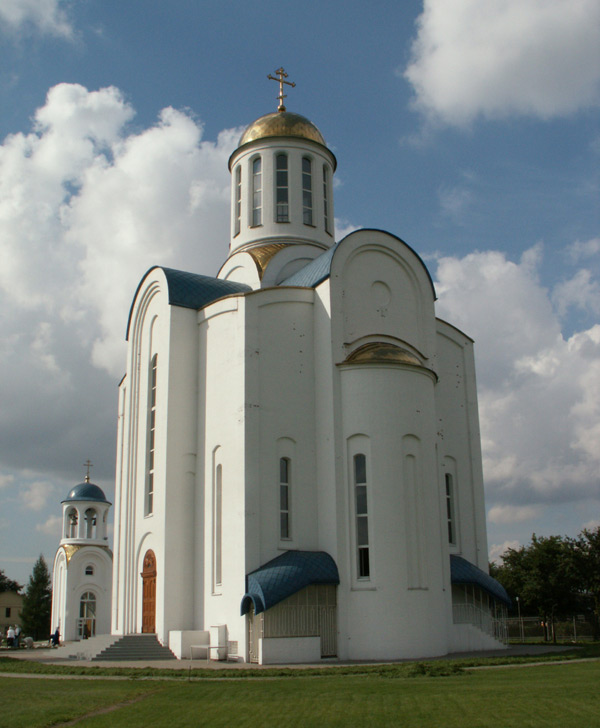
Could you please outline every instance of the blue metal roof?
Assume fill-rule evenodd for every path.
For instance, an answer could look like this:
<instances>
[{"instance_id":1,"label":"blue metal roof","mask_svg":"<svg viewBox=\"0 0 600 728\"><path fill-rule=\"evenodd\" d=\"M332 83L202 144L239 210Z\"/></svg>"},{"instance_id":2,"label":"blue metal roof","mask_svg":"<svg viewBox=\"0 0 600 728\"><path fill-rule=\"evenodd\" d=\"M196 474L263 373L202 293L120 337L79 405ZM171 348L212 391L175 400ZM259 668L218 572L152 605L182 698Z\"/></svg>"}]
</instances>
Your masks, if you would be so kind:
<instances>
[{"instance_id":1,"label":"blue metal roof","mask_svg":"<svg viewBox=\"0 0 600 728\"><path fill-rule=\"evenodd\" d=\"M280 283L279 286L295 286L313 288L330 276L331 268L331 263L337 249L349 236L356 232L383 232L394 238L408 248L417 258L423 267L427 275L432 290L434 301L437 297L432 279L426 265L416 251L404 241L398 237L385 231L371 228L366 228L359 231L354 231L298 271Z\"/></svg>"},{"instance_id":2,"label":"blue metal roof","mask_svg":"<svg viewBox=\"0 0 600 728\"><path fill-rule=\"evenodd\" d=\"M252 288L245 284L159 266L155 266L148 270L141 280L133 300L129 315L126 336L128 340L133 304L144 281L150 272L158 268L164 272L168 287L168 300L170 305L194 309L199 309L219 299L229 295L250 292Z\"/></svg>"},{"instance_id":3,"label":"blue metal roof","mask_svg":"<svg viewBox=\"0 0 600 728\"><path fill-rule=\"evenodd\" d=\"M450 555L451 569L451 582L454 584L470 584L477 585L487 592L496 599L503 602L510 607L511 605L511 600L503 586L495 579L485 572L462 557L455 555Z\"/></svg>"},{"instance_id":4,"label":"blue metal roof","mask_svg":"<svg viewBox=\"0 0 600 728\"><path fill-rule=\"evenodd\" d=\"M241 615L247 614L252 603L256 614L260 613L268 609L309 585L316 584L339 584L339 576L337 567L332 557L325 552L287 551L246 576L246 592L241 603Z\"/></svg>"},{"instance_id":5,"label":"blue metal roof","mask_svg":"<svg viewBox=\"0 0 600 728\"><path fill-rule=\"evenodd\" d=\"M67 497L61 503L72 501L95 501L107 503L108 502L104 493L100 487L92 483L84 482L71 489Z\"/></svg>"},{"instance_id":6,"label":"blue metal roof","mask_svg":"<svg viewBox=\"0 0 600 728\"><path fill-rule=\"evenodd\" d=\"M162 269L167 279L169 291L169 304L189 308L198 309L218 299L232 294L248 292L252 290L248 285L240 283L163 267Z\"/></svg>"},{"instance_id":7,"label":"blue metal roof","mask_svg":"<svg viewBox=\"0 0 600 728\"><path fill-rule=\"evenodd\" d=\"M295 286L311 288L315 287L330 275L331 261L339 243L338 243L313 260L301 269L279 284L281 286Z\"/></svg>"}]
</instances>

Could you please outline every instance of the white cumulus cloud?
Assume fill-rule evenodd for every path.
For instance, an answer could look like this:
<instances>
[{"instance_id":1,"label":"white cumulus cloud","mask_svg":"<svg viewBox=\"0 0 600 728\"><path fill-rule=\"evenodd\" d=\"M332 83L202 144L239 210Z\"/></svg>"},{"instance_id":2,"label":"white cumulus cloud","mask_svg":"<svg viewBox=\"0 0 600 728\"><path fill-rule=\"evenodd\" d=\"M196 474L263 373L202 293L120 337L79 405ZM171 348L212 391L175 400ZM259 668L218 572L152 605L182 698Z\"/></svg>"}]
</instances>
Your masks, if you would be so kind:
<instances>
[{"instance_id":1,"label":"white cumulus cloud","mask_svg":"<svg viewBox=\"0 0 600 728\"><path fill-rule=\"evenodd\" d=\"M424 0L423 11L417 21L417 35L413 43L411 61L403 73L415 92L414 105L432 121L461 126L469 123L477 117L500 118L513 114L537 117L544 119L566 115L600 103L600 3L596 0Z\"/></svg>"},{"instance_id":2,"label":"white cumulus cloud","mask_svg":"<svg viewBox=\"0 0 600 728\"><path fill-rule=\"evenodd\" d=\"M437 268L438 313L461 328L475 339L484 471L491 509L490 521L506 523L536 516L528 508L551 503L583 501L588 498L600 500L600 449L600 323L565 338L561 331L559 316L551 302L551 294L540 285L537 274L542 249L535 247L515 263L499 252L490 251L470 254L462 258L441 258Z\"/></svg>"},{"instance_id":3,"label":"white cumulus cloud","mask_svg":"<svg viewBox=\"0 0 600 728\"><path fill-rule=\"evenodd\" d=\"M507 540L500 544L494 544L490 546L489 551L489 560L493 562L500 563L500 557L509 549L518 550L521 545L517 540Z\"/></svg>"},{"instance_id":4,"label":"white cumulus cloud","mask_svg":"<svg viewBox=\"0 0 600 728\"><path fill-rule=\"evenodd\" d=\"M600 315L600 283L593 279L593 273L588 269L580 269L573 277L568 280L562 282L555 287L553 293L553 300L560 314L564 315L568 309L572 307L598 315Z\"/></svg>"},{"instance_id":5,"label":"white cumulus cloud","mask_svg":"<svg viewBox=\"0 0 600 728\"><path fill-rule=\"evenodd\" d=\"M35 511L40 511L46 507L50 498L54 493L52 484L46 481L34 481L25 486L20 488L19 496L23 506L27 509Z\"/></svg>"},{"instance_id":6,"label":"white cumulus cloud","mask_svg":"<svg viewBox=\"0 0 600 728\"><path fill-rule=\"evenodd\" d=\"M60 0L0 0L0 19L10 30L19 30L29 25L33 27L39 32L47 34L69 38L74 34L63 6L66 4Z\"/></svg>"},{"instance_id":7,"label":"white cumulus cloud","mask_svg":"<svg viewBox=\"0 0 600 728\"><path fill-rule=\"evenodd\" d=\"M50 515L45 522L36 525L36 530L39 532L49 536L54 537L58 540L60 537L62 525L62 517L55 515Z\"/></svg>"},{"instance_id":8,"label":"white cumulus cloud","mask_svg":"<svg viewBox=\"0 0 600 728\"><path fill-rule=\"evenodd\" d=\"M124 372L126 315L138 282L149 267L158 264L213 275L228 253L230 179L226 164L240 130L224 130L215 141L202 140L203 126L185 110L163 109L152 127L130 129L135 109L114 86L91 91L78 84L62 83L50 89L44 105L36 111L29 132L9 135L0 146L0 265L0 353L4 365L0 385L0 464L17 475L25 466L35 473L48 473L69 480L88 456L96 464L99 479L110 478L114 462L116 384ZM32 490L32 503L38 502Z\"/></svg>"},{"instance_id":9,"label":"white cumulus cloud","mask_svg":"<svg viewBox=\"0 0 600 728\"><path fill-rule=\"evenodd\" d=\"M536 518L541 514L541 508L534 506L520 506L498 505L491 508L488 513L488 519L490 523L505 524L527 521Z\"/></svg>"}]
</instances>

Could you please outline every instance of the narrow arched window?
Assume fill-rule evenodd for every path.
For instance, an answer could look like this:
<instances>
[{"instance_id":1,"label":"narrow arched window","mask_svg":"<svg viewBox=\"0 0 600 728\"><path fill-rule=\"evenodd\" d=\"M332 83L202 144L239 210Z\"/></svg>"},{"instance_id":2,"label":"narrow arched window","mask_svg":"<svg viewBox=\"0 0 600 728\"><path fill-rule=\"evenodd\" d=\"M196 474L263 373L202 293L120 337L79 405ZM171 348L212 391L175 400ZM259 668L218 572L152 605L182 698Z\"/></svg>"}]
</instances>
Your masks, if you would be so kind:
<instances>
[{"instance_id":1,"label":"narrow arched window","mask_svg":"<svg viewBox=\"0 0 600 728\"><path fill-rule=\"evenodd\" d=\"M262 166L261 157L256 157L252 163L252 189L253 193L252 200L252 226L258 226L262 224Z\"/></svg>"},{"instance_id":2,"label":"narrow arched window","mask_svg":"<svg viewBox=\"0 0 600 728\"><path fill-rule=\"evenodd\" d=\"M331 233L330 224L329 199L328 194L329 180L328 169L326 165L323 165L323 203L324 225L325 231L330 234Z\"/></svg>"},{"instance_id":3,"label":"narrow arched window","mask_svg":"<svg viewBox=\"0 0 600 728\"><path fill-rule=\"evenodd\" d=\"M353 457L354 473L355 507L356 523L357 572L358 578L368 578L370 574L369 543L368 518L367 489L367 479L366 458L364 454L358 454Z\"/></svg>"},{"instance_id":4,"label":"narrow arched window","mask_svg":"<svg viewBox=\"0 0 600 728\"><path fill-rule=\"evenodd\" d=\"M89 576L93 576L94 574L94 569L93 565L87 565L85 568L85 575Z\"/></svg>"},{"instance_id":5,"label":"narrow arched window","mask_svg":"<svg viewBox=\"0 0 600 728\"><path fill-rule=\"evenodd\" d=\"M290 521L291 511L290 493L291 487L291 462L289 458L282 457L279 462L279 500L280 522L280 539L286 540L291 538L291 525Z\"/></svg>"},{"instance_id":6,"label":"narrow arched window","mask_svg":"<svg viewBox=\"0 0 600 728\"><path fill-rule=\"evenodd\" d=\"M218 464L215 471L214 496L214 583L216 587L221 586L222 582L222 465Z\"/></svg>"},{"instance_id":7,"label":"narrow arched window","mask_svg":"<svg viewBox=\"0 0 600 728\"><path fill-rule=\"evenodd\" d=\"M454 545L456 544L456 534L454 512L454 487L453 478L450 473L446 473L445 476L446 504L447 525L448 531L448 540L449 544Z\"/></svg>"},{"instance_id":8,"label":"narrow arched window","mask_svg":"<svg viewBox=\"0 0 600 728\"><path fill-rule=\"evenodd\" d=\"M312 163L310 159L306 157L302 157L302 184L303 206L303 223L309 225L313 225L313 205L312 182Z\"/></svg>"},{"instance_id":9,"label":"narrow arched window","mask_svg":"<svg viewBox=\"0 0 600 728\"><path fill-rule=\"evenodd\" d=\"M157 353L152 358L150 365L149 379L148 414L147 458L147 467L144 510L146 516L153 513L154 484L155 478L156 425L157 387Z\"/></svg>"},{"instance_id":10,"label":"narrow arched window","mask_svg":"<svg viewBox=\"0 0 600 728\"><path fill-rule=\"evenodd\" d=\"M235 211L235 229L234 234L237 235L240 233L241 221L242 185L242 174L241 165L236 166L235 177L236 202Z\"/></svg>"},{"instance_id":11,"label":"narrow arched window","mask_svg":"<svg viewBox=\"0 0 600 728\"><path fill-rule=\"evenodd\" d=\"M276 157L276 222L289 222L289 199L288 176L288 159L286 154L278 154Z\"/></svg>"}]
</instances>

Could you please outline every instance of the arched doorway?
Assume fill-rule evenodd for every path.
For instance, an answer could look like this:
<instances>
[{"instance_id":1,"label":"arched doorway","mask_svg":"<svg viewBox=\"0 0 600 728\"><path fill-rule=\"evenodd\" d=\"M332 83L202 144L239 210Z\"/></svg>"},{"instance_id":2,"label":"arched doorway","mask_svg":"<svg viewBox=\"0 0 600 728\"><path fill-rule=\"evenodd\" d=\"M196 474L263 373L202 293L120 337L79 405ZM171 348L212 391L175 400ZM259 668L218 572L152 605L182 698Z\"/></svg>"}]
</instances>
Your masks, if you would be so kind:
<instances>
[{"instance_id":1,"label":"arched doorway","mask_svg":"<svg viewBox=\"0 0 600 728\"><path fill-rule=\"evenodd\" d=\"M78 623L78 639L86 639L95 636L96 610L96 595L92 592L86 592L81 596L80 603L80 613Z\"/></svg>"},{"instance_id":2,"label":"arched doorway","mask_svg":"<svg viewBox=\"0 0 600 728\"><path fill-rule=\"evenodd\" d=\"M143 584L142 617L142 633L155 633L156 593L156 559L153 550L148 550L144 556L142 576Z\"/></svg>"}]
</instances>

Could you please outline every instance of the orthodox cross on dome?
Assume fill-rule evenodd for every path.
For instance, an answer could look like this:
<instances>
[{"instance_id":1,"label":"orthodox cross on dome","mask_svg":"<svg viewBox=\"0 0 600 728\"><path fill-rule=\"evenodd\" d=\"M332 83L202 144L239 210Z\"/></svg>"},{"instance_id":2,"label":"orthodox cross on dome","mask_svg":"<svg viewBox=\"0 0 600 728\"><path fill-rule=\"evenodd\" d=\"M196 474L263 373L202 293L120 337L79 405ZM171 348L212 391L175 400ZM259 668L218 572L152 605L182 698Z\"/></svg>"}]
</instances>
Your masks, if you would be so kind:
<instances>
[{"instance_id":1,"label":"orthodox cross on dome","mask_svg":"<svg viewBox=\"0 0 600 728\"><path fill-rule=\"evenodd\" d=\"M280 88L279 96L277 97L279 101L278 112L285 112L286 108L283 101L287 96L283 92L284 83L292 87L295 87L295 83L284 80L289 76L284 70L282 66L274 72L280 77L278 78L270 74L266 77L270 80L274 80L279 82Z\"/></svg>"},{"instance_id":2,"label":"orthodox cross on dome","mask_svg":"<svg viewBox=\"0 0 600 728\"><path fill-rule=\"evenodd\" d=\"M89 459L84 463L84 467L88 468L87 469L87 472L85 478L85 482L88 483L90 482L90 468L94 466L93 465Z\"/></svg>"}]
</instances>

